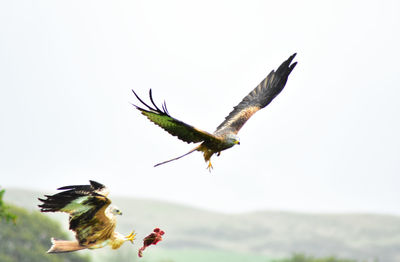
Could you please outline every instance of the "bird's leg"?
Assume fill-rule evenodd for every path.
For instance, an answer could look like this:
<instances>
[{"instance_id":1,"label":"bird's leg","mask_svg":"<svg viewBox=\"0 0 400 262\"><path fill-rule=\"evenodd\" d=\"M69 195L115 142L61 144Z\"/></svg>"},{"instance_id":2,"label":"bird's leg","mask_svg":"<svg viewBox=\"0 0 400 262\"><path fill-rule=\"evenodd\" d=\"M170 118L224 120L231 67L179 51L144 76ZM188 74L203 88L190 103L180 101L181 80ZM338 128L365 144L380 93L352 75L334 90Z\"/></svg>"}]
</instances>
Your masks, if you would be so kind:
<instances>
[{"instance_id":1,"label":"bird's leg","mask_svg":"<svg viewBox=\"0 0 400 262\"><path fill-rule=\"evenodd\" d=\"M208 169L210 173L211 171L213 168L213 167L210 160L208 162L207 170Z\"/></svg>"},{"instance_id":2,"label":"bird's leg","mask_svg":"<svg viewBox=\"0 0 400 262\"><path fill-rule=\"evenodd\" d=\"M131 241L132 245L133 243L133 242L135 239L136 234L134 230L133 229L132 233L125 237L126 240L124 241Z\"/></svg>"}]
</instances>

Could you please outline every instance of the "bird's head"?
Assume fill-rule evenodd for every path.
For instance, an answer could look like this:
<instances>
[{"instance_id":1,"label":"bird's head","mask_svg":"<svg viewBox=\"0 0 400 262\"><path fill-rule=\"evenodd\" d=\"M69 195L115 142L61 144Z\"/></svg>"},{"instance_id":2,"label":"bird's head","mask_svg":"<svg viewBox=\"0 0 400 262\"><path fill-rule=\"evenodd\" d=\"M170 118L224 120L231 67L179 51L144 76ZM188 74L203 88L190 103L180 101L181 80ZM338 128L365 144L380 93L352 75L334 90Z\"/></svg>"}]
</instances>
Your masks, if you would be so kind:
<instances>
[{"instance_id":1,"label":"bird's head","mask_svg":"<svg viewBox=\"0 0 400 262\"><path fill-rule=\"evenodd\" d=\"M240 142L239 137L234 134L228 134L226 137L226 142L232 146L236 145L240 145Z\"/></svg>"},{"instance_id":2,"label":"bird's head","mask_svg":"<svg viewBox=\"0 0 400 262\"><path fill-rule=\"evenodd\" d=\"M114 215L122 215L122 213L119 209L118 207L114 206L112 206L110 211L112 211L110 212Z\"/></svg>"}]
</instances>

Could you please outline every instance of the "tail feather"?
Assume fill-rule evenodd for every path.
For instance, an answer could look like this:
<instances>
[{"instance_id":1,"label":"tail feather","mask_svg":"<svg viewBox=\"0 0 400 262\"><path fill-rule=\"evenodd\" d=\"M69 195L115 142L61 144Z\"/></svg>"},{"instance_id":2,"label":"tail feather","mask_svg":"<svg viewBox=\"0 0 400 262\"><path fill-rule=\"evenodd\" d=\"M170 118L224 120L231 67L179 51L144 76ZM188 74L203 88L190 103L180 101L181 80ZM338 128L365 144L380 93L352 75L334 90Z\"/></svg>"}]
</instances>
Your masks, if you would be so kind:
<instances>
[{"instance_id":1,"label":"tail feather","mask_svg":"<svg viewBox=\"0 0 400 262\"><path fill-rule=\"evenodd\" d=\"M52 245L48 251L46 252L49 253L62 253L75 251L79 250L86 249L86 247L82 246L77 241L57 240L53 238L51 238Z\"/></svg>"},{"instance_id":2,"label":"tail feather","mask_svg":"<svg viewBox=\"0 0 400 262\"><path fill-rule=\"evenodd\" d=\"M188 155L197 150L202 146L200 145L198 146L197 146L188 152L178 157L165 161L162 162L155 165L153 166L156 167L157 167L157 166L165 164L172 161L177 160L187 155Z\"/></svg>"}]
</instances>

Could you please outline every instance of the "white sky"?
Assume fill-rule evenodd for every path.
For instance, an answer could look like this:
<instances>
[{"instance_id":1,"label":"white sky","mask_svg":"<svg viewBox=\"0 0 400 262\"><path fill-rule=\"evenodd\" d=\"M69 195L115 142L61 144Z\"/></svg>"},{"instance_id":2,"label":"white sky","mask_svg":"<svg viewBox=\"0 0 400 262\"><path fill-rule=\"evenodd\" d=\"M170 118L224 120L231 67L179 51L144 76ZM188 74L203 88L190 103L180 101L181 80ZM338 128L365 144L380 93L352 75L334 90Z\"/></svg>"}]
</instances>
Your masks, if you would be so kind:
<instances>
[{"instance_id":1,"label":"white sky","mask_svg":"<svg viewBox=\"0 0 400 262\"><path fill-rule=\"evenodd\" d=\"M225 212L238 212L262 209L279 209L311 212L371 212L400 214L400 103L399 56L400 38L400 1L195 1L29 1L0 1L0 184L5 187L17 187L51 190L63 185L86 183L89 178L106 184L113 194L167 200ZM194 147L176 139L151 123L129 104L137 102L130 90L134 89L147 100L148 89L152 88L155 99L160 103L165 99L172 115L199 128L212 132L237 103L261 81L271 70L276 68L295 51L298 63L282 93L266 108L255 114L239 132L242 144L213 157L214 171L209 175L201 154L197 152L180 160L154 169L155 163L183 154Z\"/></svg>"}]
</instances>

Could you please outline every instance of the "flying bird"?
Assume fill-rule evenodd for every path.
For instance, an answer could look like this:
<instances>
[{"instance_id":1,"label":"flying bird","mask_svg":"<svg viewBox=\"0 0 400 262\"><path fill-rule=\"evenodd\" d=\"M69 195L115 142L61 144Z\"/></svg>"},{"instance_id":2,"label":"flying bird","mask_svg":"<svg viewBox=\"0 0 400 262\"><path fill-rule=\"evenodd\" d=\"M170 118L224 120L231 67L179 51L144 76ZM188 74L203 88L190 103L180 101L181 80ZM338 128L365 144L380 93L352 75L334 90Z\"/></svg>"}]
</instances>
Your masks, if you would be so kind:
<instances>
[{"instance_id":1,"label":"flying bird","mask_svg":"<svg viewBox=\"0 0 400 262\"><path fill-rule=\"evenodd\" d=\"M97 182L90 180L90 185L75 185L62 187L57 190L64 190L54 195L45 195L46 199L39 199L43 204L39 205L41 212L64 212L69 214L69 229L75 232L76 240L72 241L51 239L52 245L47 253L59 253L75 251L85 249L95 249L110 245L112 249L117 249L126 241L134 242L135 236L134 230L130 235L125 236L115 231L116 223L116 215L122 215L122 212L116 207L112 205L110 199L106 196L110 193L105 186Z\"/></svg>"},{"instance_id":2,"label":"flying bird","mask_svg":"<svg viewBox=\"0 0 400 262\"><path fill-rule=\"evenodd\" d=\"M154 103L151 88L149 92L150 101L154 107L149 106L138 96L134 90L132 91L136 97L146 108L143 108L133 104L139 111L155 124L159 126L172 135L187 143L201 143L185 154L175 158L156 164L157 166L179 159L195 151L203 152L204 159L208 164L207 168L211 171L212 167L211 158L214 153L219 156L222 151L240 144L237 134L241 128L251 116L259 110L265 107L281 92L285 85L289 75L298 62L291 63L297 53L295 53L282 63L276 71L272 70L264 80L241 101L217 128L216 131L212 134L192 126L172 117L169 113L165 101L162 105L162 110Z\"/></svg>"}]
</instances>

